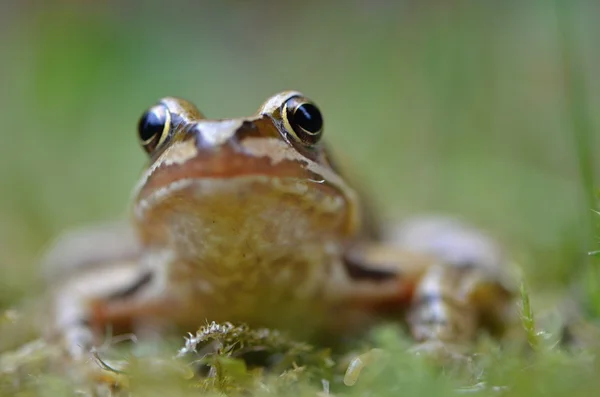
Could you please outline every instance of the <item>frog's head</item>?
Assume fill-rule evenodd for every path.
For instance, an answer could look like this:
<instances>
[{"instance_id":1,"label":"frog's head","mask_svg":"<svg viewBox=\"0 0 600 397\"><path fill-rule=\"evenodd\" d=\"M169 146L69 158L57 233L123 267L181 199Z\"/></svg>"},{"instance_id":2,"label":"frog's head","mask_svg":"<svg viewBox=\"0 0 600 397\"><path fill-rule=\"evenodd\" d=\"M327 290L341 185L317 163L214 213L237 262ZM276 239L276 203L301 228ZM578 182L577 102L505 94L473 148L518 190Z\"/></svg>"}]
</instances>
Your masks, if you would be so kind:
<instances>
[{"instance_id":1,"label":"frog's head","mask_svg":"<svg viewBox=\"0 0 600 397\"><path fill-rule=\"evenodd\" d=\"M333 169L322 141L324 120L318 107L301 93L288 91L273 96L262 105L253 117L209 121L190 102L172 97L164 98L141 116L138 131L141 144L151 158L151 164L143 175L135 192L134 217L144 243L183 244L189 248L179 247L185 254L194 256L200 245L234 240L243 234L246 245L250 241L253 250L260 244L295 245L303 242L344 238L355 233L359 225L355 193Z\"/></svg>"}]
</instances>

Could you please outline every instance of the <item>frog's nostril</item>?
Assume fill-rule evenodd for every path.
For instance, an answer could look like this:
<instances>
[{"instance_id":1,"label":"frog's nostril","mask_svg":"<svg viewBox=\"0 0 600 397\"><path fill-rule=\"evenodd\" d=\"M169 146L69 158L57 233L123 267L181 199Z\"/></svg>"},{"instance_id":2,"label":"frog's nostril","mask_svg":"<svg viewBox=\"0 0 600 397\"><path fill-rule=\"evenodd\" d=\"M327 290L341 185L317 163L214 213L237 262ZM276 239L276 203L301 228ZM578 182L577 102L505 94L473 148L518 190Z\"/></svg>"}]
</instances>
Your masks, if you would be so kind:
<instances>
[{"instance_id":1,"label":"frog's nostril","mask_svg":"<svg viewBox=\"0 0 600 397\"><path fill-rule=\"evenodd\" d=\"M203 120L192 125L189 130L189 134L193 135L198 149L216 149L232 141L240 130L249 128L243 120L214 120L216 121Z\"/></svg>"}]
</instances>

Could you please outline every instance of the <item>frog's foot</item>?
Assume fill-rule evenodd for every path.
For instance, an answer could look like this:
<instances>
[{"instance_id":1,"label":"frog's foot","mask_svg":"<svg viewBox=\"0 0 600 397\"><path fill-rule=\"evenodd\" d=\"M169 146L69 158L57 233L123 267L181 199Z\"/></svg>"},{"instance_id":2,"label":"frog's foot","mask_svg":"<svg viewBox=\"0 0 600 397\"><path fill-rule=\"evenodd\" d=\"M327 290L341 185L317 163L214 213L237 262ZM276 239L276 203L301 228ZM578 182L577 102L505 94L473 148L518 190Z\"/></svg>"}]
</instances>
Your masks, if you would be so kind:
<instances>
[{"instance_id":1,"label":"frog's foot","mask_svg":"<svg viewBox=\"0 0 600 397\"><path fill-rule=\"evenodd\" d=\"M145 354L139 356L135 355L129 355L125 358L114 358L114 354L109 351L105 353L97 352L92 353L93 358L78 366L79 372L72 375L79 375L75 380L91 391L91 395L130 396L135 386L131 381L136 380L137 385L145 384L156 381L178 382L192 379L196 374L195 367L184 361L178 360L171 355ZM70 368L75 368L72 364Z\"/></svg>"},{"instance_id":2,"label":"frog's foot","mask_svg":"<svg viewBox=\"0 0 600 397\"><path fill-rule=\"evenodd\" d=\"M73 361L80 361L90 359L94 350L94 335L92 330L84 320L76 324L68 326L62 331L62 341L60 342L63 346L66 355Z\"/></svg>"},{"instance_id":3,"label":"frog's foot","mask_svg":"<svg viewBox=\"0 0 600 397\"><path fill-rule=\"evenodd\" d=\"M92 395L113 395L129 391L129 376L136 376L157 370L161 376L175 364L161 358L169 355L170 351L164 351L165 324L157 319L169 308L173 308L172 301L162 300L133 300L116 302L98 299L86 305L72 303L69 310L60 312L65 320L72 320L59 329L63 347L62 371L76 384L93 391ZM121 333L119 327L115 333L112 325L126 324L135 321L131 328L136 334ZM115 346L123 342L134 342L126 347L127 358L122 357L124 352ZM147 314L148 318L139 317L139 313ZM102 389L101 393L95 392Z\"/></svg>"},{"instance_id":4,"label":"frog's foot","mask_svg":"<svg viewBox=\"0 0 600 397\"><path fill-rule=\"evenodd\" d=\"M430 340L415 345L409 349L409 352L432 361L436 365L440 365L444 367L457 365L462 366L465 364L470 364L471 360L470 356L468 354L468 349L466 346L454 344L446 343L440 340Z\"/></svg>"},{"instance_id":5,"label":"frog's foot","mask_svg":"<svg viewBox=\"0 0 600 397\"><path fill-rule=\"evenodd\" d=\"M126 373L127 362L123 361L108 361L102 358L98 352L94 351L91 353L92 359L87 361L83 367L82 376L91 384L94 389L104 389L110 391L111 395L126 390L129 386L129 378Z\"/></svg>"},{"instance_id":6,"label":"frog's foot","mask_svg":"<svg viewBox=\"0 0 600 397\"><path fill-rule=\"evenodd\" d=\"M128 386L128 379L124 372L125 362L113 360L109 360L104 357L117 344L126 340L135 341L135 337L128 334L113 336L111 330L105 324L99 316L100 312L96 304L91 303L75 295L75 298L70 300L71 294L58 295L55 328L48 337L62 347L61 357L56 369L67 377L77 387L88 391L93 395L114 395ZM105 328L105 332L100 331Z\"/></svg>"},{"instance_id":7,"label":"frog's foot","mask_svg":"<svg viewBox=\"0 0 600 397\"><path fill-rule=\"evenodd\" d=\"M434 217L416 219L399 228L393 241L400 247L424 254L432 255L434 259L423 271L416 284L409 308L408 321L411 332L417 341L435 345L440 341L458 345L472 343L481 329L485 329L493 335L501 336L517 318L514 309L515 284L509 263L496 243L484 233L458 221L444 218Z\"/></svg>"},{"instance_id":8,"label":"frog's foot","mask_svg":"<svg viewBox=\"0 0 600 397\"><path fill-rule=\"evenodd\" d=\"M128 386L129 382L126 373L127 361L108 359L104 356L109 353L110 349L123 338L111 338L103 346L96 347L92 344L94 335L91 328L83 325L66 329L63 336L60 356L54 368L69 379L78 388L89 391L93 395L114 395Z\"/></svg>"}]
</instances>

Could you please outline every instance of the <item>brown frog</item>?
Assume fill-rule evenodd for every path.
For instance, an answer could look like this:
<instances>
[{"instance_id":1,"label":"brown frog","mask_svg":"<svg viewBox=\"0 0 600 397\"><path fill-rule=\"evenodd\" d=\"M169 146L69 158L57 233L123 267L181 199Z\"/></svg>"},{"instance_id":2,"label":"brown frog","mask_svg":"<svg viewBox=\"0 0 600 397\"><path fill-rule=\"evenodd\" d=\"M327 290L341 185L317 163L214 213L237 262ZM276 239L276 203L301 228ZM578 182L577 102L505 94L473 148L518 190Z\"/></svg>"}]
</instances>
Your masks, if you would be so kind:
<instances>
[{"instance_id":1,"label":"brown frog","mask_svg":"<svg viewBox=\"0 0 600 397\"><path fill-rule=\"evenodd\" d=\"M404 322L417 343L463 344L473 340L482 328L501 334L510 312L512 291L507 287L505 263L494 242L479 232L454 221L434 218L409 222L384 234L354 187L335 166L323 142L323 118L317 105L300 93L291 91L272 96L251 117L219 120L206 119L194 105L182 99L166 97L142 115L138 129L140 143L151 159L135 189L131 222L82 230L63 236L49 253L46 262L52 292L52 335L60 337L73 357L82 357L104 337L107 326L115 334L152 327L166 331L171 328L192 332L208 321L230 321L281 329L306 340L355 334L383 318Z\"/></svg>"}]
</instances>

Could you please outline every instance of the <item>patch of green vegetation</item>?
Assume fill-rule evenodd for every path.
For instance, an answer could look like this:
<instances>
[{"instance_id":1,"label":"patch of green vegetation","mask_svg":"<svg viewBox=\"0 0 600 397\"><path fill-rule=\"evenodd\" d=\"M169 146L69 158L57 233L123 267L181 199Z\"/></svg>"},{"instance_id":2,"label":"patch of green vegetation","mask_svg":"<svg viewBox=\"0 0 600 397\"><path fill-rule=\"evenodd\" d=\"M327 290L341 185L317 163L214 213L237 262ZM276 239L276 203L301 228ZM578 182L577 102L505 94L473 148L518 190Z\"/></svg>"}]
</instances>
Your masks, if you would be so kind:
<instances>
[{"instance_id":1,"label":"patch of green vegetation","mask_svg":"<svg viewBox=\"0 0 600 397\"><path fill-rule=\"evenodd\" d=\"M596 374L599 367L596 357L597 351L590 349L570 349L555 343L543 343L545 332L535 326L526 291L521 289L522 325L526 330L532 350L522 351L490 341L480 353L465 357L462 371L456 371L452 365L441 367L425 357L418 356L410 352L411 342L396 326L384 326L374 329L369 339L379 352L360 372L352 386L345 386L343 379L349 362L348 355L332 354L329 350L292 340L275 330L250 328L244 325L211 323L201 328L196 335L190 335L176 354L168 355L148 353L142 355L129 353L120 362L103 358L116 353L104 351L96 353L95 359L75 365L77 381L75 389L64 373L60 376L61 358L55 348L37 340L13 352L4 352L0 358L0 390L8 394L53 396L77 390L81 393L132 393L136 395L160 395L164 393L176 396L199 395L240 396L248 395L265 396L323 396L329 394L341 396L424 396L445 396L471 394L486 396L506 395L523 396L542 395L546 396L583 395L600 384ZM96 382L81 382L84 373Z\"/></svg>"},{"instance_id":2,"label":"patch of green vegetation","mask_svg":"<svg viewBox=\"0 0 600 397\"><path fill-rule=\"evenodd\" d=\"M199 330L197 334L187 338L185 346L177 353L179 358L193 359L194 366L203 365L209 367L208 375L197 385L205 389L234 390L251 381L253 373L262 373L263 368L268 367L270 373L277 375L282 386L301 381L312 381L331 380L334 363L328 350L322 350L308 344L291 340L275 330L265 329L252 329L244 325L235 326L230 323L218 324L213 322ZM273 386L281 387L277 381Z\"/></svg>"}]
</instances>

